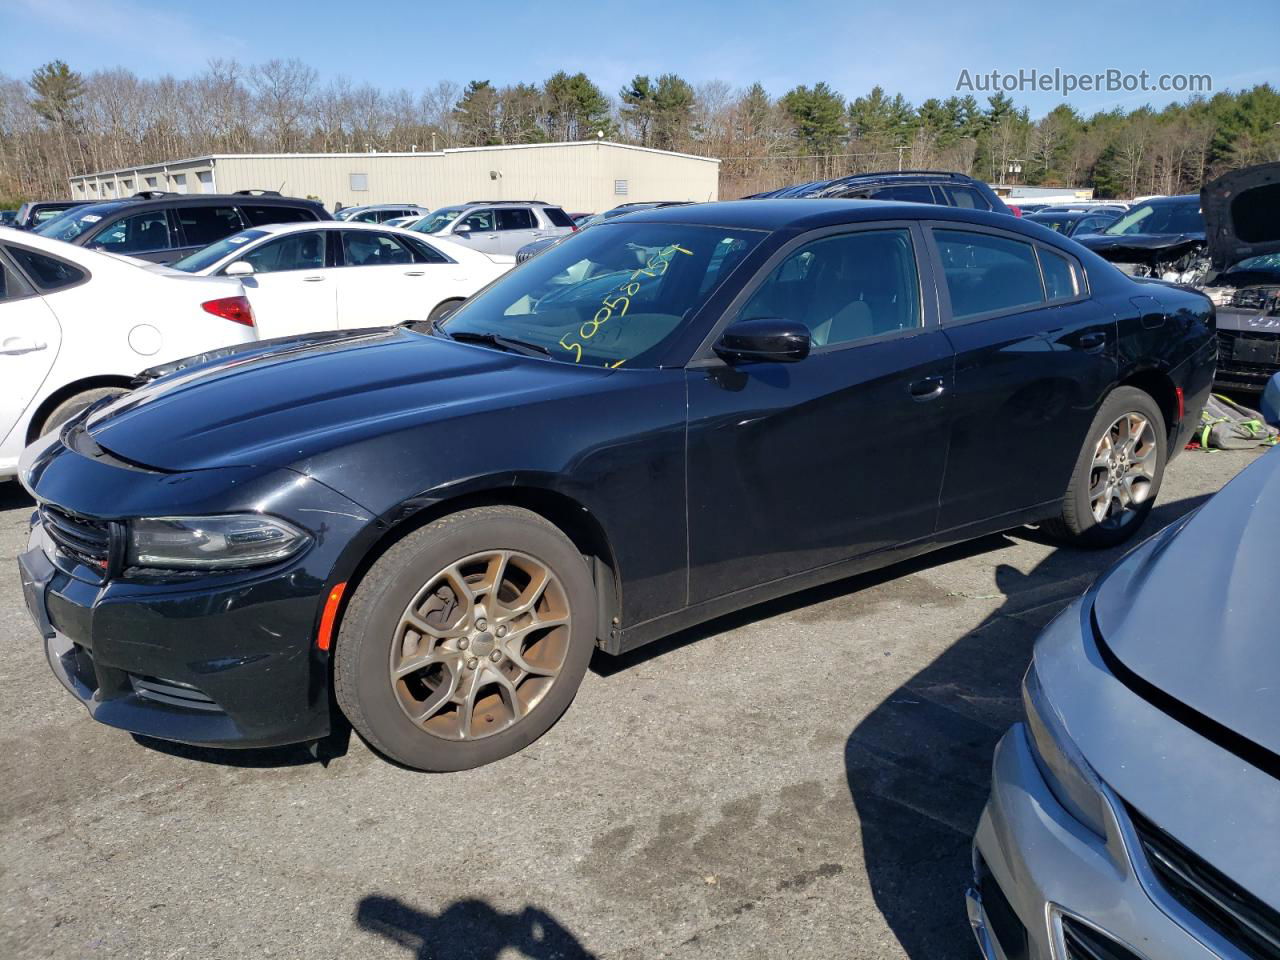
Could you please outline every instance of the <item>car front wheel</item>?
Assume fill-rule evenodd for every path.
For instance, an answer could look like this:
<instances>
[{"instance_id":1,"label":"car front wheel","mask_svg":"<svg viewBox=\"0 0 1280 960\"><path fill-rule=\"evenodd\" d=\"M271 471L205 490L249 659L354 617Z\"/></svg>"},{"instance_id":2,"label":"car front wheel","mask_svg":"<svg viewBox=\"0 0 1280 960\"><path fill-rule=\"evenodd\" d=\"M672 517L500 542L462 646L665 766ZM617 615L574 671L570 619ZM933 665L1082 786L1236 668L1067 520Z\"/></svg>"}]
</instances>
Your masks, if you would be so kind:
<instances>
[{"instance_id":1,"label":"car front wheel","mask_svg":"<svg viewBox=\"0 0 1280 960\"><path fill-rule=\"evenodd\" d=\"M1150 395L1133 387L1120 387L1109 394L1096 415L1070 481L1060 516L1046 524L1047 531L1072 545L1099 548L1115 546L1131 538L1142 525L1152 509L1161 484L1167 459L1167 434L1163 414Z\"/></svg>"},{"instance_id":2,"label":"car front wheel","mask_svg":"<svg viewBox=\"0 0 1280 960\"><path fill-rule=\"evenodd\" d=\"M460 770L488 763L517 752L545 733L568 707L585 673L595 641L595 595L587 565L572 543L542 517L514 506L494 506L467 510L441 518L408 536L385 553L362 579L343 618L335 649L335 691L340 706L356 730L376 749L409 767L435 771Z\"/></svg>"}]
</instances>

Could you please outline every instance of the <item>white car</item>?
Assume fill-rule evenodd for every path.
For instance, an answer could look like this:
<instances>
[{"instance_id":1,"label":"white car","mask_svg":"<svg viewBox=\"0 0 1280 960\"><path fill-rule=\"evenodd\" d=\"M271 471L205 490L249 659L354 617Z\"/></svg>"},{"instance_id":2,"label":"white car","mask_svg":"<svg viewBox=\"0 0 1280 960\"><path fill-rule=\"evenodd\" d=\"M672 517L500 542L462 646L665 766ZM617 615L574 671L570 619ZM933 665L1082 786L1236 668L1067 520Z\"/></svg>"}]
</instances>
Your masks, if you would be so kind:
<instances>
[{"instance_id":1,"label":"white car","mask_svg":"<svg viewBox=\"0 0 1280 960\"><path fill-rule=\"evenodd\" d=\"M181 271L202 276L233 276L244 284L262 338L269 338L321 330L380 326L439 318L515 264L512 256L484 254L453 243L382 225L336 221L271 225L245 230L217 242L161 270Z\"/></svg>"},{"instance_id":2,"label":"white car","mask_svg":"<svg viewBox=\"0 0 1280 960\"><path fill-rule=\"evenodd\" d=\"M158 275L150 265L12 229L0 228L0 479L14 476L20 452L28 443L101 398L123 392L141 369L217 348L258 339L250 306L239 280Z\"/></svg>"}]
</instances>

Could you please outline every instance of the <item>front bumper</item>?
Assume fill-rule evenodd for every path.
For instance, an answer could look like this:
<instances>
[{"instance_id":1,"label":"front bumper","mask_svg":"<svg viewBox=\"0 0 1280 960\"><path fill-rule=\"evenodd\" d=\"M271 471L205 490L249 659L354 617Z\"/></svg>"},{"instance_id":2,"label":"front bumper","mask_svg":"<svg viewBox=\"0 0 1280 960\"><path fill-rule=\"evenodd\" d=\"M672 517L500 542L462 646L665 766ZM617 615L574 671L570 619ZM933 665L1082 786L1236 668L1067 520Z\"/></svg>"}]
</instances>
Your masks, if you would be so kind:
<instances>
[{"instance_id":1,"label":"front bumper","mask_svg":"<svg viewBox=\"0 0 1280 960\"><path fill-rule=\"evenodd\" d=\"M1023 724L1017 724L999 741L993 765L991 795L981 817L974 843L975 882L967 897L970 918L986 960L1087 960L1088 954L1066 947L1063 927L1082 929L1112 945L1117 957L1153 960L1219 960L1220 956L1156 904L1162 892L1149 893L1141 878L1145 867L1126 851L1137 850L1132 829L1112 797L1107 799L1123 842L1109 845L1073 819L1057 801L1039 771Z\"/></svg>"},{"instance_id":2,"label":"front bumper","mask_svg":"<svg viewBox=\"0 0 1280 960\"><path fill-rule=\"evenodd\" d=\"M36 499L84 516L115 520L132 515L170 515L269 510L312 532L314 542L298 557L274 567L161 580L127 572L109 575L60 548L36 514L27 551L18 559L25 599L54 675L97 721L141 735L207 746L260 747L317 739L328 734L331 713L328 652L316 648L315 637L325 596L375 526L367 512L324 485L289 470L257 477L211 470L185 476L130 469L91 460L50 444L49 461L23 476Z\"/></svg>"}]
</instances>

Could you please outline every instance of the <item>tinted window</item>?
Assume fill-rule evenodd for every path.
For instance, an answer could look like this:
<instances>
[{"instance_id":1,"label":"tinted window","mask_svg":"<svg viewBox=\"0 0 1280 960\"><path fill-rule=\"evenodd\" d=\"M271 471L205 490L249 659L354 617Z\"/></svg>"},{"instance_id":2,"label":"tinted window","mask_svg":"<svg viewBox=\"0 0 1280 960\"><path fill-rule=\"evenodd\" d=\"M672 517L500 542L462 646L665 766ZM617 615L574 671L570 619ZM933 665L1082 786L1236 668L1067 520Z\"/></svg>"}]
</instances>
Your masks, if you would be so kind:
<instances>
[{"instance_id":1,"label":"tinted window","mask_svg":"<svg viewBox=\"0 0 1280 960\"><path fill-rule=\"evenodd\" d=\"M533 215L527 208L502 208L497 211L498 230L509 230L532 229L536 226Z\"/></svg>"},{"instance_id":2,"label":"tinted window","mask_svg":"<svg viewBox=\"0 0 1280 960\"><path fill-rule=\"evenodd\" d=\"M44 224L34 231L40 235L68 242L85 232L93 228L104 219L109 217L127 204L119 202L90 205L80 207Z\"/></svg>"},{"instance_id":3,"label":"tinted window","mask_svg":"<svg viewBox=\"0 0 1280 960\"><path fill-rule=\"evenodd\" d=\"M222 239L241 230L243 226L238 213L234 207L194 206L180 206L175 209L182 226L186 246L203 246Z\"/></svg>"},{"instance_id":4,"label":"tinted window","mask_svg":"<svg viewBox=\"0 0 1280 960\"><path fill-rule=\"evenodd\" d=\"M543 207L542 211L552 225L559 227L574 227L574 222L561 208L555 207Z\"/></svg>"},{"instance_id":5,"label":"tinted window","mask_svg":"<svg viewBox=\"0 0 1280 960\"><path fill-rule=\"evenodd\" d=\"M167 214L165 210L152 210L118 219L97 233L90 242L89 246L109 252L124 254L164 250L176 245L171 239Z\"/></svg>"},{"instance_id":6,"label":"tinted window","mask_svg":"<svg viewBox=\"0 0 1280 960\"><path fill-rule=\"evenodd\" d=\"M385 234L361 231L349 231L342 234L346 266L381 266L412 263L414 259L408 249L395 238Z\"/></svg>"},{"instance_id":7,"label":"tinted window","mask_svg":"<svg viewBox=\"0 0 1280 960\"><path fill-rule=\"evenodd\" d=\"M1045 300L1035 253L1030 244L994 235L948 230L935 230L934 235L943 264L954 319L962 319L991 312L1038 305Z\"/></svg>"},{"instance_id":8,"label":"tinted window","mask_svg":"<svg viewBox=\"0 0 1280 960\"><path fill-rule=\"evenodd\" d=\"M308 269L322 269L325 265L325 238L322 232L316 231L288 235L262 244L239 258L251 263L256 274Z\"/></svg>"},{"instance_id":9,"label":"tinted window","mask_svg":"<svg viewBox=\"0 0 1280 960\"><path fill-rule=\"evenodd\" d=\"M919 286L912 243L907 230L893 230L856 233L825 238L803 246L780 264L743 309L742 318L783 318L799 321L809 328L815 347L837 344L920 326Z\"/></svg>"},{"instance_id":10,"label":"tinted window","mask_svg":"<svg viewBox=\"0 0 1280 960\"><path fill-rule=\"evenodd\" d=\"M970 187L946 184L936 187L944 193L950 205L961 208L985 210L990 210L991 206L985 197L977 190Z\"/></svg>"},{"instance_id":11,"label":"tinted window","mask_svg":"<svg viewBox=\"0 0 1280 960\"><path fill-rule=\"evenodd\" d=\"M888 200L927 203L936 203L930 186L921 184L906 184L893 186L881 189L871 194L870 198L877 200Z\"/></svg>"},{"instance_id":12,"label":"tinted window","mask_svg":"<svg viewBox=\"0 0 1280 960\"><path fill-rule=\"evenodd\" d=\"M465 226L474 231L492 231L496 230L494 211L490 209L473 211L467 215L459 222L459 226Z\"/></svg>"},{"instance_id":13,"label":"tinted window","mask_svg":"<svg viewBox=\"0 0 1280 960\"><path fill-rule=\"evenodd\" d=\"M0 301L19 299L29 295L31 291L21 277L2 260L0 260Z\"/></svg>"},{"instance_id":14,"label":"tinted window","mask_svg":"<svg viewBox=\"0 0 1280 960\"><path fill-rule=\"evenodd\" d=\"M695 225L632 223L624 220L591 228L569 243L555 245L503 276L458 309L444 325L449 335L494 333L541 345L558 361L595 366L651 366L661 358L670 340L684 330L711 294L703 282L717 254L723 271L730 253L747 254L764 234Z\"/></svg>"},{"instance_id":15,"label":"tinted window","mask_svg":"<svg viewBox=\"0 0 1280 960\"><path fill-rule=\"evenodd\" d=\"M244 205L240 209L250 224L256 226L279 223L288 223L313 221L317 219L313 211L304 208L284 206L264 205Z\"/></svg>"},{"instance_id":16,"label":"tinted window","mask_svg":"<svg viewBox=\"0 0 1280 960\"><path fill-rule=\"evenodd\" d=\"M84 271L65 261L21 247L10 247L9 251L13 258L42 291L52 291L72 285L85 279L87 275Z\"/></svg>"},{"instance_id":17,"label":"tinted window","mask_svg":"<svg viewBox=\"0 0 1280 960\"><path fill-rule=\"evenodd\" d=\"M1078 274L1073 264L1065 257L1040 246L1038 250L1046 295L1049 300L1066 299L1074 298L1081 292Z\"/></svg>"}]
</instances>

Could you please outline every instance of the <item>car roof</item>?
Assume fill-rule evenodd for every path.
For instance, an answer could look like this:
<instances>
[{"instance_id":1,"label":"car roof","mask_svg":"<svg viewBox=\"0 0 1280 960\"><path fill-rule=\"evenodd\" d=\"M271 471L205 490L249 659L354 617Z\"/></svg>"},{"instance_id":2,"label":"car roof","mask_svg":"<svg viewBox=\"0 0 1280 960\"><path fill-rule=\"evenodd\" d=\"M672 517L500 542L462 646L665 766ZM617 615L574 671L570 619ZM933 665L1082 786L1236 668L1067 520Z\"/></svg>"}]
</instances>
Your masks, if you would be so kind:
<instances>
[{"instance_id":1,"label":"car roof","mask_svg":"<svg viewBox=\"0 0 1280 960\"><path fill-rule=\"evenodd\" d=\"M318 230L379 231L396 231L401 228L389 226L385 223L375 223L326 220L268 224L246 228L243 232L255 232L273 234L282 234ZM422 238L423 234L413 233Z\"/></svg>"},{"instance_id":2,"label":"car roof","mask_svg":"<svg viewBox=\"0 0 1280 960\"><path fill-rule=\"evenodd\" d=\"M951 220L1016 230L1021 219L997 212L980 211L934 204L848 199L805 198L801 199L762 198L661 207L632 213L609 223L677 223L772 231L787 229L805 230L835 225L883 220Z\"/></svg>"}]
</instances>

